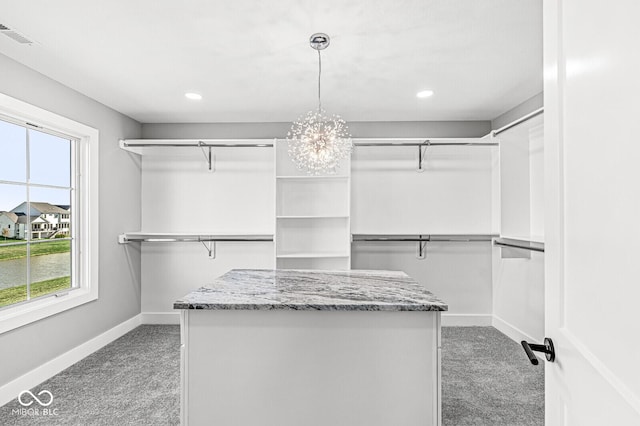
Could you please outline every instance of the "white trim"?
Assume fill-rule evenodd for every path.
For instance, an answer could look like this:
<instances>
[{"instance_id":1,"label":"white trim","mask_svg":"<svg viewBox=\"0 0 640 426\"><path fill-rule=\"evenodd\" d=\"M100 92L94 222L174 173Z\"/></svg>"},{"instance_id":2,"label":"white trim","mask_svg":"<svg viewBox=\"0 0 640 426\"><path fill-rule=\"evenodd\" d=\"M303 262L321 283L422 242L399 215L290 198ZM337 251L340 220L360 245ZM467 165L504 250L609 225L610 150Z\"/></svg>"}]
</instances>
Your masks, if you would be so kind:
<instances>
[{"instance_id":1,"label":"white trim","mask_svg":"<svg viewBox=\"0 0 640 426\"><path fill-rule=\"evenodd\" d=\"M30 389L45 381L69 367L108 344L139 326L141 323L141 315L139 314L132 318L121 323L92 339L70 350L4 385L0 387L0 406L4 405L17 397L21 391Z\"/></svg>"},{"instance_id":2,"label":"white trim","mask_svg":"<svg viewBox=\"0 0 640 426\"><path fill-rule=\"evenodd\" d=\"M445 327L458 326L492 326L492 314L454 314L443 312L441 318L441 325Z\"/></svg>"},{"instance_id":3,"label":"white trim","mask_svg":"<svg viewBox=\"0 0 640 426\"><path fill-rule=\"evenodd\" d=\"M180 368L180 383L181 387L180 398L180 425L189 425L188 411L189 391L188 383L189 369L189 355L188 351L189 347L188 343L189 339L189 310L181 310L179 314L180 318L180 332L181 340L180 353L181 357Z\"/></svg>"},{"instance_id":4,"label":"white trim","mask_svg":"<svg viewBox=\"0 0 640 426\"><path fill-rule=\"evenodd\" d=\"M528 334L496 315L493 315L493 320L491 325L498 330L519 344L523 339L531 343L542 343L537 341L538 339Z\"/></svg>"},{"instance_id":5,"label":"white trim","mask_svg":"<svg viewBox=\"0 0 640 426\"><path fill-rule=\"evenodd\" d=\"M81 287L72 289L67 292L4 308L0 312L0 334L97 299L99 282L98 263L99 237L98 216L99 206L98 201L99 131L93 128L0 93L0 111L2 115L21 122L27 121L62 133L78 140L74 156L80 160L76 167L76 179L75 204L76 208L74 230L79 230L79 237L72 246L72 257L75 264L73 269L74 277Z\"/></svg>"},{"instance_id":6,"label":"white trim","mask_svg":"<svg viewBox=\"0 0 640 426\"><path fill-rule=\"evenodd\" d=\"M525 340L530 343L541 343L543 342L529 335L496 315L493 315L493 321L491 325L495 328L520 345L522 340ZM540 353L534 353L539 360L544 363L546 360L544 356ZM527 356L524 353L524 348L523 351L523 356Z\"/></svg>"},{"instance_id":7,"label":"white trim","mask_svg":"<svg viewBox=\"0 0 640 426\"><path fill-rule=\"evenodd\" d=\"M175 312L142 312L141 315L142 320L142 324L147 324L180 325L180 311Z\"/></svg>"},{"instance_id":8,"label":"white trim","mask_svg":"<svg viewBox=\"0 0 640 426\"><path fill-rule=\"evenodd\" d=\"M434 425L438 426L442 426L442 352L442 340L441 336L442 318L442 313L437 312L435 316L436 327L436 331L435 335L436 339L436 358L435 362L436 370L435 375L436 379L435 382L436 408L434 411Z\"/></svg>"}]
</instances>

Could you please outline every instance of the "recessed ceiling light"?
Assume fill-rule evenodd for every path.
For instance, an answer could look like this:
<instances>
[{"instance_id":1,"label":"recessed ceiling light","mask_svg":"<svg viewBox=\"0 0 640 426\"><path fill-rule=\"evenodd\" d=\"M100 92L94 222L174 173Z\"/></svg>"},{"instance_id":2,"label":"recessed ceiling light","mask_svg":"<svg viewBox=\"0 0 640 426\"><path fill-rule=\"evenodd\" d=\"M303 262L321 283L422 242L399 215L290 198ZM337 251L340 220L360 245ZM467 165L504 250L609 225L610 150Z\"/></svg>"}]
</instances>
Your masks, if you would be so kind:
<instances>
[{"instance_id":1,"label":"recessed ceiling light","mask_svg":"<svg viewBox=\"0 0 640 426\"><path fill-rule=\"evenodd\" d=\"M197 93L187 92L189 93L185 93L185 97L192 100L201 100L203 96Z\"/></svg>"},{"instance_id":2,"label":"recessed ceiling light","mask_svg":"<svg viewBox=\"0 0 640 426\"><path fill-rule=\"evenodd\" d=\"M419 92L415 95L419 98L426 98L431 96L434 94L433 90L424 90Z\"/></svg>"}]
</instances>

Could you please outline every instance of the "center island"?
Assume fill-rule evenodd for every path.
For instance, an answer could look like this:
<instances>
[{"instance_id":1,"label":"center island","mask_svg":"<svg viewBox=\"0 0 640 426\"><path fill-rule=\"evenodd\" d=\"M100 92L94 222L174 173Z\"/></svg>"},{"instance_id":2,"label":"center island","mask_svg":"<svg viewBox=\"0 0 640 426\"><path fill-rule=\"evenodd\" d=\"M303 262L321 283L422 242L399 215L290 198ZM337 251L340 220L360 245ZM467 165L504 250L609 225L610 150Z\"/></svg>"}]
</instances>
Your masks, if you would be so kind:
<instances>
[{"instance_id":1,"label":"center island","mask_svg":"<svg viewBox=\"0 0 640 426\"><path fill-rule=\"evenodd\" d=\"M404 272L371 270L328 271L314 270L241 270L232 270L175 302L173 308L181 310L181 419L183 425L340 426L439 425L441 421L440 398L440 313L448 309L447 305Z\"/></svg>"}]
</instances>

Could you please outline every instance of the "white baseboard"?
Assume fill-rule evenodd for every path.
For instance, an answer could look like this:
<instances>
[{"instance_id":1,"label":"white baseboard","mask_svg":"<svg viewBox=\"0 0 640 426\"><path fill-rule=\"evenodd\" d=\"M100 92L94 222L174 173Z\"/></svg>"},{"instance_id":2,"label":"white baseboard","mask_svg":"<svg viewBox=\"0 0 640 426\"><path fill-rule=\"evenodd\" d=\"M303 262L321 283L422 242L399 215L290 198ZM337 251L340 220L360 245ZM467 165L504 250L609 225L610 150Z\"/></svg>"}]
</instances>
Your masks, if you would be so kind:
<instances>
[{"instance_id":1,"label":"white baseboard","mask_svg":"<svg viewBox=\"0 0 640 426\"><path fill-rule=\"evenodd\" d=\"M523 340L530 342L539 343L536 338L533 337L524 332L496 315L493 315L493 321L491 325L498 330L519 344Z\"/></svg>"},{"instance_id":2,"label":"white baseboard","mask_svg":"<svg viewBox=\"0 0 640 426\"><path fill-rule=\"evenodd\" d=\"M457 314L443 313L441 317L441 325L446 327L447 326L492 326L492 314Z\"/></svg>"},{"instance_id":3,"label":"white baseboard","mask_svg":"<svg viewBox=\"0 0 640 426\"><path fill-rule=\"evenodd\" d=\"M492 326L519 344L523 340L532 343L542 343L542 342L526 333L499 317L493 314L493 321ZM544 363L545 359L543 355L539 353L534 353L539 360Z\"/></svg>"},{"instance_id":4,"label":"white baseboard","mask_svg":"<svg viewBox=\"0 0 640 426\"><path fill-rule=\"evenodd\" d=\"M171 324L180 325L180 312L142 312L141 316L142 318L142 324Z\"/></svg>"},{"instance_id":5,"label":"white baseboard","mask_svg":"<svg viewBox=\"0 0 640 426\"><path fill-rule=\"evenodd\" d=\"M17 397L24 390L28 390L47 380L57 374L101 348L134 329L141 324L141 314L125 321L90 340L70 350L23 375L4 385L0 386L0 406L4 405Z\"/></svg>"}]
</instances>

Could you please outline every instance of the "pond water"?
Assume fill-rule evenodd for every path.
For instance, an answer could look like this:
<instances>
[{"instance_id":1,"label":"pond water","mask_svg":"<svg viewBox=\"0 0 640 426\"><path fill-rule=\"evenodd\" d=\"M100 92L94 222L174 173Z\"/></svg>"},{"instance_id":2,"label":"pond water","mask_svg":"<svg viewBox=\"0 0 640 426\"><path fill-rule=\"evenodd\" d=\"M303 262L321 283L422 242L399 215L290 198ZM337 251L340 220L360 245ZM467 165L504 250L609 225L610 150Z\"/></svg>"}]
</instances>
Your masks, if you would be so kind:
<instances>
[{"instance_id":1,"label":"pond water","mask_svg":"<svg viewBox=\"0 0 640 426\"><path fill-rule=\"evenodd\" d=\"M70 252L36 256L31 257L31 283L70 275ZM4 260L0 261L0 289L8 288L13 286L26 284L26 273L27 257L22 259Z\"/></svg>"}]
</instances>

